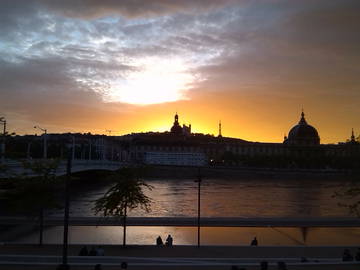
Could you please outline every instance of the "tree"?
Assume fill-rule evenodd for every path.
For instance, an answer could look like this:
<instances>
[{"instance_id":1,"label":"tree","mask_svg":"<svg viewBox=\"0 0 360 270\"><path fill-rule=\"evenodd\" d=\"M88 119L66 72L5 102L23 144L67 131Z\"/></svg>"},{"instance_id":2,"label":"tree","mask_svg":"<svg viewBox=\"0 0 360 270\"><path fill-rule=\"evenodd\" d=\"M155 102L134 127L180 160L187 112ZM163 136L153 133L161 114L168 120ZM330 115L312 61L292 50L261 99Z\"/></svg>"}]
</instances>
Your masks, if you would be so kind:
<instances>
[{"instance_id":1,"label":"tree","mask_svg":"<svg viewBox=\"0 0 360 270\"><path fill-rule=\"evenodd\" d=\"M104 196L95 201L95 206L93 209L96 215L100 213L105 217L111 216L116 217L123 217L123 246L126 247L126 221L128 212L138 207L143 208L146 212L150 212L151 199L144 194L142 188L145 187L151 190L152 186L147 184L143 181L139 180L138 175L139 171L132 168L123 168L110 176L109 179L116 182L104 195Z\"/></svg>"},{"instance_id":2,"label":"tree","mask_svg":"<svg viewBox=\"0 0 360 270\"><path fill-rule=\"evenodd\" d=\"M39 245L43 244L44 214L46 209L60 208L56 196L56 170L59 164L59 160L42 160L40 161L24 162L23 165L25 169L30 170L31 174L26 174L22 176L18 176L14 181L15 185L14 189L8 192L7 199L11 202L14 209L33 216L37 216L39 220Z\"/></svg>"}]
</instances>

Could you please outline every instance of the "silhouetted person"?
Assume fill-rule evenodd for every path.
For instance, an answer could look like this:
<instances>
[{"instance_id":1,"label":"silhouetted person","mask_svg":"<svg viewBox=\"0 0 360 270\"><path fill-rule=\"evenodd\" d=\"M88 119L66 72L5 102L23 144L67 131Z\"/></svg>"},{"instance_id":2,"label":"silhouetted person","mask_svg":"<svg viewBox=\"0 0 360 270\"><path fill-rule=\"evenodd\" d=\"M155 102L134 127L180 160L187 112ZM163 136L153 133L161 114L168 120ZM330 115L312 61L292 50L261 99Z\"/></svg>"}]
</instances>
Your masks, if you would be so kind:
<instances>
[{"instance_id":1,"label":"silhouetted person","mask_svg":"<svg viewBox=\"0 0 360 270\"><path fill-rule=\"evenodd\" d=\"M349 249L345 249L343 253L342 261L353 261L354 258L353 257L351 254Z\"/></svg>"},{"instance_id":2,"label":"silhouetted person","mask_svg":"<svg viewBox=\"0 0 360 270\"><path fill-rule=\"evenodd\" d=\"M102 270L102 268L101 264L96 264L94 270Z\"/></svg>"},{"instance_id":3,"label":"silhouetted person","mask_svg":"<svg viewBox=\"0 0 360 270\"><path fill-rule=\"evenodd\" d=\"M251 246L257 246L258 244L257 238L255 236L254 238L251 242Z\"/></svg>"},{"instance_id":4,"label":"silhouetted person","mask_svg":"<svg viewBox=\"0 0 360 270\"><path fill-rule=\"evenodd\" d=\"M80 249L79 254L79 256L88 256L89 253L87 248L88 247L84 246Z\"/></svg>"},{"instance_id":5,"label":"silhouetted person","mask_svg":"<svg viewBox=\"0 0 360 270\"><path fill-rule=\"evenodd\" d=\"M166 240L166 246L172 246L173 244L173 239L170 234L169 234Z\"/></svg>"},{"instance_id":6,"label":"silhouetted person","mask_svg":"<svg viewBox=\"0 0 360 270\"><path fill-rule=\"evenodd\" d=\"M163 245L163 241L161 237L162 236L158 236L156 240L156 245L158 246L162 246Z\"/></svg>"},{"instance_id":7,"label":"silhouetted person","mask_svg":"<svg viewBox=\"0 0 360 270\"><path fill-rule=\"evenodd\" d=\"M260 264L260 269L263 270L268 270L268 262L266 261L262 261Z\"/></svg>"},{"instance_id":8,"label":"silhouetted person","mask_svg":"<svg viewBox=\"0 0 360 270\"><path fill-rule=\"evenodd\" d=\"M121 265L121 269L127 269L128 265L127 262L122 262Z\"/></svg>"},{"instance_id":9,"label":"silhouetted person","mask_svg":"<svg viewBox=\"0 0 360 270\"><path fill-rule=\"evenodd\" d=\"M278 269L279 270L287 270L287 267L285 262L281 261L277 263Z\"/></svg>"},{"instance_id":10,"label":"silhouetted person","mask_svg":"<svg viewBox=\"0 0 360 270\"><path fill-rule=\"evenodd\" d=\"M90 250L88 255L91 256L96 256L97 254L97 253L94 247L92 247L91 250Z\"/></svg>"}]
</instances>

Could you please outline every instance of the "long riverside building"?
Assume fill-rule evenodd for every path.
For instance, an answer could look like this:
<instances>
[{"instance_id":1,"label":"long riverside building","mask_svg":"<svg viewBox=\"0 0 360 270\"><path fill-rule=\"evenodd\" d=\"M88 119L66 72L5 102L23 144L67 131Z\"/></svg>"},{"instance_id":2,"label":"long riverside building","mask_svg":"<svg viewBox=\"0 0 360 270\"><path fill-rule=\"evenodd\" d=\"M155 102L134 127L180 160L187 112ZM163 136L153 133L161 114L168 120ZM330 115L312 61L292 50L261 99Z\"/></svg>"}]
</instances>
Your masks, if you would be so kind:
<instances>
[{"instance_id":1,"label":"long riverside building","mask_svg":"<svg viewBox=\"0 0 360 270\"><path fill-rule=\"evenodd\" d=\"M270 143L252 142L239 139L224 137L221 133L221 124L219 124L219 135L217 136L191 133L191 125L182 127L179 123L179 117L176 113L173 126L170 128L170 132L156 133L152 132L146 133L135 133L121 137L121 141L125 142L123 152L121 156L128 161L152 164L175 165L183 165L198 164L194 161L194 157L204 155L205 160L204 164L213 165L236 166L272 167L293 168L319 168L328 169L351 168L360 168L360 144L355 138L353 131L350 138L347 142L336 144L321 144L319 135L317 130L306 121L304 112L302 112L298 123L290 129L288 135L284 137L284 141L280 143Z\"/></svg>"},{"instance_id":2,"label":"long riverside building","mask_svg":"<svg viewBox=\"0 0 360 270\"><path fill-rule=\"evenodd\" d=\"M191 166L218 166L299 169L322 169L329 170L356 169L360 168L360 144L353 131L346 142L335 144L321 144L321 138L316 128L307 123L304 112L302 112L298 123L292 127L282 142L276 143L253 142L224 136L221 131L221 123L219 123L219 136L191 132L191 125L179 125L179 115L175 115L173 124L167 132L134 133L122 136L111 136L73 133L57 134L47 134L48 158L66 158L68 149L74 147L73 159L88 160L106 160L145 164ZM26 135L9 137L6 142L7 158L42 158L43 136Z\"/></svg>"}]
</instances>

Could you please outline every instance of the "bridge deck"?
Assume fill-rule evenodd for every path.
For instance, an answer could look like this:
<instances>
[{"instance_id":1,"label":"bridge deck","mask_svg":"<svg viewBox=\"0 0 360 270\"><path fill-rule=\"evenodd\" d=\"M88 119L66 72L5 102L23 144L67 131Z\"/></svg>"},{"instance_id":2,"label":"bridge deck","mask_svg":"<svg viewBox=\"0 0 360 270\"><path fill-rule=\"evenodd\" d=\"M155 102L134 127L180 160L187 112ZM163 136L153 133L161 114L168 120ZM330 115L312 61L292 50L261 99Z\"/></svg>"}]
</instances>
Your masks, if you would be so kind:
<instances>
[{"instance_id":1,"label":"bridge deck","mask_svg":"<svg viewBox=\"0 0 360 270\"><path fill-rule=\"evenodd\" d=\"M217 218L203 217L200 222L202 227L360 227L360 219L352 218L263 218L215 217ZM197 226L197 217L127 217L127 226L165 226L188 227ZM69 224L73 226L115 226L122 225L122 218L109 217L105 218L101 217L70 217ZM36 224L38 220L22 217L0 217L0 225ZM59 226L63 225L63 217L47 217L44 222L47 226Z\"/></svg>"},{"instance_id":2,"label":"bridge deck","mask_svg":"<svg viewBox=\"0 0 360 270\"><path fill-rule=\"evenodd\" d=\"M72 160L72 167L71 171L72 173L91 170L107 170L114 171L119 169L127 164L121 162L104 160ZM25 175L28 177L32 177L38 175L29 169L25 169L21 161L8 161L4 163L7 169L5 172L0 172L0 179L5 178L12 177L20 175ZM62 160L56 170L55 175L60 176L65 175L67 171L67 162Z\"/></svg>"}]
</instances>

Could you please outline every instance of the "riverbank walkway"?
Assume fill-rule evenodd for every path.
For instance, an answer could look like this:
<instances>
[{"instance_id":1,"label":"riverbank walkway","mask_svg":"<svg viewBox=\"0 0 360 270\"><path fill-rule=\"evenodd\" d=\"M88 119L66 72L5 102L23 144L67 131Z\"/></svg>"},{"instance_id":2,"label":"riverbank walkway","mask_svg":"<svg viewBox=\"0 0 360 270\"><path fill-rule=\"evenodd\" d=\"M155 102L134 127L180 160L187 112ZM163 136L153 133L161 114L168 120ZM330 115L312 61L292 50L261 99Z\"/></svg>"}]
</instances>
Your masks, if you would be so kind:
<instances>
[{"instance_id":1,"label":"riverbank walkway","mask_svg":"<svg viewBox=\"0 0 360 270\"><path fill-rule=\"evenodd\" d=\"M342 262L343 249L348 248L353 255L357 252L358 247L332 246L229 246L175 246L171 247L142 245L131 245L124 248L118 245L102 245L106 256L77 256L83 245L70 245L68 251L70 268L79 270L94 269L95 264L101 264L103 269L119 269L122 262L128 262L128 269L138 270L142 269L149 270L178 270L182 269L187 270L231 270L234 265L239 269L260 269L260 261L267 261L270 269L277 269L277 262L282 261L286 263L288 270L351 270L360 269L360 261ZM41 246L30 244L1 244L0 249L0 269L16 270L21 269L35 269L46 270L54 269L62 262L62 245L45 245ZM306 258L306 262L302 262L302 258Z\"/></svg>"}]
</instances>

